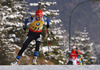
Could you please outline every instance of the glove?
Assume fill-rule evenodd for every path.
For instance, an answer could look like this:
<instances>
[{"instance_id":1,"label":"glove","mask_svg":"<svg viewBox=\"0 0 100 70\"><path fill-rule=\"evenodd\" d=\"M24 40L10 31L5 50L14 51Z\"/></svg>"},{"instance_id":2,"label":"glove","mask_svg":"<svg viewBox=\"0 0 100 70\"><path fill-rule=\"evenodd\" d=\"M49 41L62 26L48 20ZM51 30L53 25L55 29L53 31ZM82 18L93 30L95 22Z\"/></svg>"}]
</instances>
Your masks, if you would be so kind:
<instances>
[{"instance_id":1,"label":"glove","mask_svg":"<svg viewBox=\"0 0 100 70\"><path fill-rule=\"evenodd\" d=\"M23 30L26 31L27 27L23 27Z\"/></svg>"},{"instance_id":2,"label":"glove","mask_svg":"<svg viewBox=\"0 0 100 70\"><path fill-rule=\"evenodd\" d=\"M77 50L78 50L77 46L76 49Z\"/></svg>"},{"instance_id":3,"label":"glove","mask_svg":"<svg viewBox=\"0 0 100 70\"><path fill-rule=\"evenodd\" d=\"M45 26L48 28L49 28L49 25Z\"/></svg>"}]
</instances>

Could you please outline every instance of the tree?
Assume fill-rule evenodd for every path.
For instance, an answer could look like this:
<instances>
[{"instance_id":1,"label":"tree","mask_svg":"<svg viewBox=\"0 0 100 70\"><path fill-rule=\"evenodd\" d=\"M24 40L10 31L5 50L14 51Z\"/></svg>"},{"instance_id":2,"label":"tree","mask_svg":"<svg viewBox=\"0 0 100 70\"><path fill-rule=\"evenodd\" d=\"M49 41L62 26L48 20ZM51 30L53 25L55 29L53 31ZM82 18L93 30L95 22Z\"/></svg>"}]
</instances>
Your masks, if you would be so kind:
<instances>
[{"instance_id":1,"label":"tree","mask_svg":"<svg viewBox=\"0 0 100 70\"><path fill-rule=\"evenodd\" d=\"M1 31L0 35L1 35L0 37L1 43L0 47L3 49L0 50L2 54L0 57L2 57L1 60L2 62L0 64L10 64L12 60L16 57L16 48L19 48L17 47L22 45L20 43L20 45L15 42L21 42L21 40L22 34L20 34L24 32L22 31L23 23L24 21L22 20L26 17L24 16L27 15L27 12L24 12L25 8L26 10L25 2L24 0L20 0L14 1L16 0L12 1L14 0L8 0L6 1L1 4L1 8L0 11L1 15L0 19L1 17L0 21L1 19L0 24L0 33ZM3 57L2 55L4 55L4 59Z\"/></svg>"}]
</instances>

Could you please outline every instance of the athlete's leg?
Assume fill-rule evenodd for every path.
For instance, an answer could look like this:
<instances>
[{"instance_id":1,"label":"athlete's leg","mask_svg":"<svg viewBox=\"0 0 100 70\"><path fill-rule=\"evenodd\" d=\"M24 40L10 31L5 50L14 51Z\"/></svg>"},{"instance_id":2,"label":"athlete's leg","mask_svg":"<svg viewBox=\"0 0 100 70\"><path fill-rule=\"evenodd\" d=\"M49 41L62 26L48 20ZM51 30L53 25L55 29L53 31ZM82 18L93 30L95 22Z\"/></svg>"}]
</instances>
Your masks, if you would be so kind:
<instances>
[{"instance_id":1,"label":"athlete's leg","mask_svg":"<svg viewBox=\"0 0 100 70\"><path fill-rule=\"evenodd\" d=\"M33 64L37 64L36 59L37 61L37 56L39 55L39 51L40 43L42 39L42 35L40 33L38 38L37 36L36 43L36 47L34 53L34 55Z\"/></svg>"},{"instance_id":2,"label":"athlete's leg","mask_svg":"<svg viewBox=\"0 0 100 70\"><path fill-rule=\"evenodd\" d=\"M42 35L40 33L39 36L36 40L36 46L34 54L34 56L38 56L37 52L38 53L39 53L39 49L42 38Z\"/></svg>"},{"instance_id":3,"label":"athlete's leg","mask_svg":"<svg viewBox=\"0 0 100 70\"><path fill-rule=\"evenodd\" d=\"M22 54L28 46L29 44L33 39L31 36L27 36L26 39L25 39L22 47L18 54L18 56L21 56Z\"/></svg>"}]
</instances>

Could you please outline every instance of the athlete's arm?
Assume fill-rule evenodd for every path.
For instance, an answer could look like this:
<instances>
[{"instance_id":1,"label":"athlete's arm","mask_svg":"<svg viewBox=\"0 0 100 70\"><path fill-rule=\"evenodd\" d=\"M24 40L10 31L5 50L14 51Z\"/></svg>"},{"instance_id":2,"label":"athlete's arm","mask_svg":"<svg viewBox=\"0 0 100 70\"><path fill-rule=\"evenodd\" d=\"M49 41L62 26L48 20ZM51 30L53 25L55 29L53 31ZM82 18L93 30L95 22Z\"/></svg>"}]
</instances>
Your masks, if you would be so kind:
<instances>
[{"instance_id":1,"label":"athlete's arm","mask_svg":"<svg viewBox=\"0 0 100 70\"><path fill-rule=\"evenodd\" d=\"M47 23L46 25L48 29L50 24L49 22L49 19L47 17L43 16L44 21L48 22Z\"/></svg>"},{"instance_id":2,"label":"athlete's arm","mask_svg":"<svg viewBox=\"0 0 100 70\"><path fill-rule=\"evenodd\" d=\"M25 20L25 24L24 27L27 27L27 23L31 22L33 19L32 15L30 18L29 16L29 18Z\"/></svg>"}]
</instances>

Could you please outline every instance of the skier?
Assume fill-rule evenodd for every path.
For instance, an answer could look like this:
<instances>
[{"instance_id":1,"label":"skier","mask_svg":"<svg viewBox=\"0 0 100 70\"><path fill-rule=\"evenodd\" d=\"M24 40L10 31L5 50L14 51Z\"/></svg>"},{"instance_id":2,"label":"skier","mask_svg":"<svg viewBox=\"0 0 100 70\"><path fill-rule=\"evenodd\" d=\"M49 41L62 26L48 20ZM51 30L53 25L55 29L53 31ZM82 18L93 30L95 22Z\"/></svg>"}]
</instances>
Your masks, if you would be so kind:
<instances>
[{"instance_id":1,"label":"skier","mask_svg":"<svg viewBox=\"0 0 100 70\"><path fill-rule=\"evenodd\" d=\"M42 39L42 35L41 34L43 27L43 25L46 25L46 28L49 28L49 19L47 17L43 16L43 11L39 9L36 11L36 15L35 16L31 16L31 17L25 20L25 24L23 28L26 32L27 27L27 23L31 22L30 23L29 27L29 31L25 39L21 49L18 54L15 61L10 64L12 65L16 65L20 58L21 58L22 54L28 46L31 41L34 40L36 41L36 47L34 53L34 55L33 64L37 64L37 62L36 61L39 54L39 49L40 43ZM44 24L45 20L47 22L48 23Z\"/></svg>"},{"instance_id":2,"label":"skier","mask_svg":"<svg viewBox=\"0 0 100 70\"><path fill-rule=\"evenodd\" d=\"M70 51L68 52L69 56L69 62L66 64L71 65L77 65L77 56L82 53L75 47L77 46L72 46L72 51Z\"/></svg>"}]
</instances>

